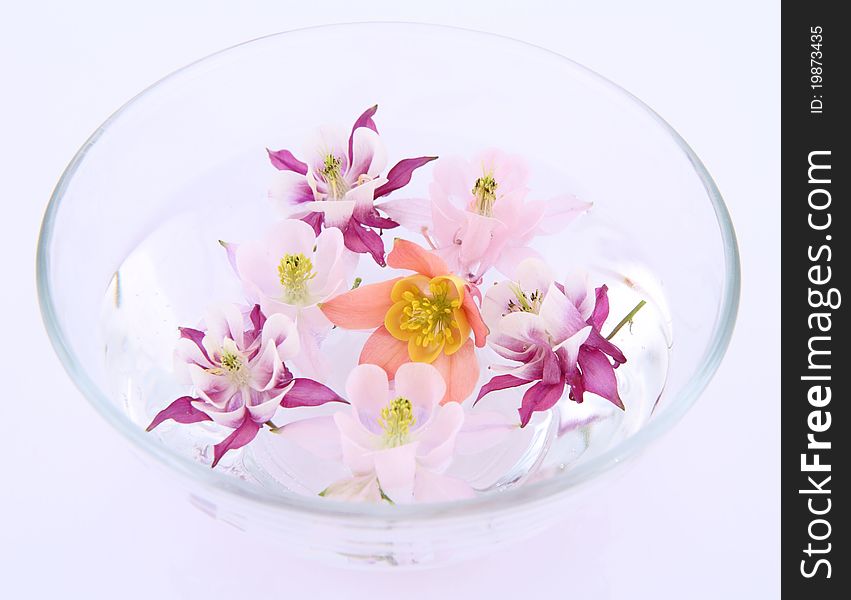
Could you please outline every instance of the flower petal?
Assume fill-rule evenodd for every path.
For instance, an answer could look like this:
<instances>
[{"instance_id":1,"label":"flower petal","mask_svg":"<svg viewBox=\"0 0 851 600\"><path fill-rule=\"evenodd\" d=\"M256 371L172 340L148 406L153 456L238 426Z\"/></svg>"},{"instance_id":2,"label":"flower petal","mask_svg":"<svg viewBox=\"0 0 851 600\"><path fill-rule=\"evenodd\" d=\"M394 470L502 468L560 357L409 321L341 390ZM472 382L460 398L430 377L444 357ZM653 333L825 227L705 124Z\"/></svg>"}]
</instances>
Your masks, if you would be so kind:
<instances>
[{"instance_id":1,"label":"flower petal","mask_svg":"<svg viewBox=\"0 0 851 600\"><path fill-rule=\"evenodd\" d=\"M608 317L609 311L609 304L607 292L608 288L605 284L595 289L595 303L593 311L590 317L589 322L595 329L600 330Z\"/></svg>"},{"instance_id":2,"label":"flower petal","mask_svg":"<svg viewBox=\"0 0 851 600\"><path fill-rule=\"evenodd\" d=\"M363 285L353 290L343 293L320 305L321 311L333 324L346 329L371 329L382 325L386 314L392 305L390 298L392 287L402 278L396 278L380 283Z\"/></svg>"},{"instance_id":3,"label":"flower petal","mask_svg":"<svg viewBox=\"0 0 851 600\"><path fill-rule=\"evenodd\" d=\"M215 375L195 365L186 365L193 385L198 391L202 398L220 407L223 406L233 397L237 390L228 377L223 375Z\"/></svg>"},{"instance_id":4,"label":"flower petal","mask_svg":"<svg viewBox=\"0 0 851 600\"><path fill-rule=\"evenodd\" d=\"M280 406L287 408L291 408L307 406L319 406L329 402L333 402L348 403L330 388L314 380L305 378L297 378L292 381L291 387L284 395L280 402Z\"/></svg>"},{"instance_id":5,"label":"flower petal","mask_svg":"<svg viewBox=\"0 0 851 600\"><path fill-rule=\"evenodd\" d=\"M374 364L385 370L390 378L393 378L401 365L410 361L407 343L398 340L390 334L382 324L367 340L361 352L359 359L359 364Z\"/></svg>"},{"instance_id":6,"label":"flower petal","mask_svg":"<svg viewBox=\"0 0 851 600\"><path fill-rule=\"evenodd\" d=\"M214 446L214 458L211 467L215 467L227 451L239 449L253 440L256 436L261 426L250 419L245 419L241 425L232 433L220 443Z\"/></svg>"},{"instance_id":7,"label":"flower petal","mask_svg":"<svg viewBox=\"0 0 851 600\"><path fill-rule=\"evenodd\" d=\"M466 455L484 452L503 442L512 432L517 431L519 427L515 417L510 417L500 412L480 410L470 410L466 412L463 425L456 438L455 449L456 455L461 454Z\"/></svg>"},{"instance_id":8,"label":"flower petal","mask_svg":"<svg viewBox=\"0 0 851 600\"><path fill-rule=\"evenodd\" d=\"M487 337L489 333L489 329L483 319L479 308L475 303L472 293L465 293L464 296L462 306L466 315L469 324L473 331L475 339L475 343L477 347L481 348L485 346Z\"/></svg>"},{"instance_id":9,"label":"flower petal","mask_svg":"<svg viewBox=\"0 0 851 600\"><path fill-rule=\"evenodd\" d=\"M432 363L441 373L447 385L447 390L440 404L451 402L462 402L473 392L479 377L479 367L472 340L468 340L459 350L450 356L442 354Z\"/></svg>"},{"instance_id":10,"label":"flower petal","mask_svg":"<svg viewBox=\"0 0 851 600\"><path fill-rule=\"evenodd\" d=\"M300 342L297 328L293 320L284 314L276 313L269 317L262 326L261 343L265 346L267 342L272 342L276 349L280 360L285 361L290 359L298 354L300 350Z\"/></svg>"},{"instance_id":11,"label":"flower petal","mask_svg":"<svg viewBox=\"0 0 851 600\"><path fill-rule=\"evenodd\" d=\"M403 239L397 238L391 251L387 257L387 263L391 268L403 269L417 272L431 278L448 274L449 270L445 262L434 254L414 243Z\"/></svg>"},{"instance_id":12,"label":"flower petal","mask_svg":"<svg viewBox=\"0 0 851 600\"><path fill-rule=\"evenodd\" d=\"M353 183L357 182L358 177L365 174L369 177L376 177L383 171L387 163L386 149L377 132L365 127L354 129L349 140L349 150L351 159L349 167L346 173L346 179Z\"/></svg>"},{"instance_id":13,"label":"flower petal","mask_svg":"<svg viewBox=\"0 0 851 600\"><path fill-rule=\"evenodd\" d=\"M188 396L184 396L175 400L168 406L157 414L146 429L149 432L165 421L170 419L182 424L188 424L192 423L213 420L207 414L197 409L191 402L200 402L199 399Z\"/></svg>"},{"instance_id":14,"label":"flower petal","mask_svg":"<svg viewBox=\"0 0 851 600\"><path fill-rule=\"evenodd\" d=\"M440 372L430 364L424 363L407 363L400 366L396 373L395 380L395 390L394 395L404 397L411 401L415 417L419 425L425 425L431 417L434 410L446 393L446 384Z\"/></svg>"},{"instance_id":15,"label":"flower petal","mask_svg":"<svg viewBox=\"0 0 851 600\"><path fill-rule=\"evenodd\" d=\"M411 231L423 233L432 228L432 220L431 201L426 198L396 198L384 201L378 206L382 210L394 221L400 224Z\"/></svg>"},{"instance_id":16,"label":"flower petal","mask_svg":"<svg viewBox=\"0 0 851 600\"><path fill-rule=\"evenodd\" d=\"M381 432L376 425L382 409L387 406L390 398L388 375L381 367L373 364L360 364L351 371L346 382L346 394L357 415L364 427L375 433Z\"/></svg>"},{"instance_id":17,"label":"flower petal","mask_svg":"<svg viewBox=\"0 0 851 600\"><path fill-rule=\"evenodd\" d=\"M578 364L581 370L585 390L598 395L608 400L623 411L625 408L618 394L617 381L613 368L609 360L601 351L583 346L579 352Z\"/></svg>"},{"instance_id":18,"label":"flower petal","mask_svg":"<svg viewBox=\"0 0 851 600\"><path fill-rule=\"evenodd\" d=\"M270 339L263 344L262 351L250 362L251 372L251 387L258 391L266 391L274 387L277 383L283 371L283 364L274 340Z\"/></svg>"},{"instance_id":19,"label":"flower petal","mask_svg":"<svg viewBox=\"0 0 851 600\"><path fill-rule=\"evenodd\" d=\"M277 429L274 433L292 442L323 460L339 460L343 457L340 442L340 434L332 415L324 416L312 417L289 423Z\"/></svg>"},{"instance_id":20,"label":"flower petal","mask_svg":"<svg viewBox=\"0 0 851 600\"><path fill-rule=\"evenodd\" d=\"M543 217L538 224L538 230L543 234L552 234L557 233L562 230L572 221L578 216L590 209L593 204L579 200L576 196L569 194L554 198L546 202L546 206Z\"/></svg>"},{"instance_id":21,"label":"flower petal","mask_svg":"<svg viewBox=\"0 0 851 600\"><path fill-rule=\"evenodd\" d=\"M384 243L382 238L374 231L362 225L353 219L349 222L344 231L344 239L346 247L353 252L362 254L369 253L377 264L382 267L386 266L384 255Z\"/></svg>"},{"instance_id":22,"label":"flower petal","mask_svg":"<svg viewBox=\"0 0 851 600\"><path fill-rule=\"evenodd\" d=\"M417 464L416 456L417 450L417 445L415 442L396 447L380 450L373 455L376 475L382 491L395 503L403 504L412 502Z\"/></svg>"},{"instance_id":23,"label":"flower petal","mask_svg":"<svg viewBox=\"0 0 851 600\"><path fill-rule=\"evenodd\" d=\"M547 410L556 404L562 396L564 392L564 381L553 384L548 384L539 382L529 388L526 392L523 397L521 406L518 410L521 422L521 427L525 427L531 419L532 413Z\"/></svg>"},{"instance_id":24,"label":"flower petal","mask_svg":"<svg viewBox=\"0 0 851 600\"><path fill-rule=\"evenodd\" d=\"M426 469L419 468L416 473L414 492L414 499L418 502L445 502L471 498L475 495L473 488L466 482L461 479L431 472Z\"/></svg>"},{"instance_id":25,"label":"flower petal","mask_svg":"<svg viewBox=\"0 0 851 600\"><path fill-rule=\"evenodd\" d=\"M340 434L341 450L344 464L356 475L366 474L374 471L372 456L378 447L379 437L366 429L358 418L351 413L344 411L334 413L333 418Z\"/></svg>"},{"instance_id":26,"label":"flower petal","mask_svg":"<svg viewBox=\"0 0 851 600\"><path fill-rule=\"evenodd\" d=\"M388 181L376 190L375 195L375 199L385 196L409 183L412 177L413 171L438 158L437 156L426 156L422 157L403 159L390 169L387 176Z\"/></svg>"},{"instance_id":27,"label":"flower petal","mask_svg":"<svg viewBox=\"0 0 851 600\"><path fill-rule=\"evenodd\" d=\"M289 150L281 149L283 150L272 151L267 148L267 152L272 165L279 170L293 171L301 175L306 175L308 170L308 165L294 157L294 156Z\"/></svg>"},{"instance_id":28,"label":"flower petal","mask_svg":"<svg viewBox=\"0 0 851 600\"><path fill-rule=\"evenodd\" d=\"M372 118L377 111L378 105L376 104L366 110L358 117L353 125L348 142L348 154L351 164L353 155L353 148L355 132L361 128L367 128L377 134L378 132L376 124Z\"/></svg>"},{"instance_id":29,"label":"flower petal","mask_svg":"<svg viewBox=\"0 0 851 600\"><path fill-rule=\"evenodd\" d=\"M484 385L481 388L474 403L474 405L480 401L484 396L492 392L517 387L529 383L529 381L509 374L504 375L499 375L494 377Z\"/></svg>"},{"instance_id":30,"label":"flower petal","mask_svg":"<svg viewBox=\"0 0 851 600\"><path fill-rule=\"evenodd\" d=\"M455 439L464 422L464 410L460 404L453 402L440 407L432 419L422 428L416 432L416 439L419 443L418 454L418 462L427 468L439 472L444 471L450 464L454 451Z\"/></svg>"},{"instance_id":31,"label":"flower petal","mask_svg":"<svg viewBox=\"0 0 851 600\"><path fill-rule=\"evenodd\" d=\"M587 325L576 307L553 282L547 291L539 312L540 317L546 330L552 338L554 346L560 344Z\"/></svg>"}]
</instances>

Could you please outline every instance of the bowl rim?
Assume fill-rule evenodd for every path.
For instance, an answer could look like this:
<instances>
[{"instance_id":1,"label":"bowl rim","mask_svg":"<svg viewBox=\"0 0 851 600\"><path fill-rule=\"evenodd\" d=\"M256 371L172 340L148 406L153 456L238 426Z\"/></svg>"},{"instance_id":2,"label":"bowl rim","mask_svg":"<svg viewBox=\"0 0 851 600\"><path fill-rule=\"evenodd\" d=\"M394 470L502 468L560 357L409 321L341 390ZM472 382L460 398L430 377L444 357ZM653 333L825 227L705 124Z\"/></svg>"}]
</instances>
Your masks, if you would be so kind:
<instances>
[{"instance_id":1,"label":"bowl rim","mask_svg":"<svg viewBox=\"0 0 851 600\"><path fill-rule=\"evenodd\" d=\"M54 349L70 378L100 415L138 448L193 484L200 484L233 498L249 501L268 509L307 513L328 518L370 520L386 523L458 518L504 511L516 506L535 504L565 494L637 453L676 424L691 407L714 375L729 345L738 312L741 273L738 245L730 214L714 181L697 155L673 127L636 96L600 74L558 53L537 45L503 35L448 25L401 21L359 21L311 26L265 35L225 48L185 65L151 84L122 105L95 130L76 153L58 180L44 214L37 247L36 272L38 295L42 318ZM722 294L710 341L699 364L683 390L662 416L650 420L641 429L599 455L557 476L515 487L500 493L457 501L403 505L360 503L296 495L282 495L243 485L231 476L173 452L133 423L114 405L91 379L72 351L58 319L50 282L50 250L55 216L68 185L90 149L100 137L129 107L162 85L222 55L244 46L277 37L346 28L363 28L375 26L440 31L454 35L482 36L501 43L516 44L561 60L633 103L655 121L672 139L690 161L706 192L720 230L725 270Z\"/></svg>"}]
</instances>

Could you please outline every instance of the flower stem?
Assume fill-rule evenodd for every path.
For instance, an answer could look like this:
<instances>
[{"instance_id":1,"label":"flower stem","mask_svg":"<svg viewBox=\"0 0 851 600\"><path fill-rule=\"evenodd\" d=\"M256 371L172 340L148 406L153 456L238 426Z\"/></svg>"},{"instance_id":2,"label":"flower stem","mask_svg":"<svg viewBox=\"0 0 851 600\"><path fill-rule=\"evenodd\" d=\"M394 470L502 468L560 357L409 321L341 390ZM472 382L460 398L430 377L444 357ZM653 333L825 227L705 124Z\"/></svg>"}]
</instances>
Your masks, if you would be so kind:
<instances>
[{"instance_id":1,"label":"flower stem","mask_svg":"<svg viewBox=\"0 0 851 600\"><path fill-rule=\"evenodd\" d=\"M646 300L641 300L614 328L611 332L606 338L607 340L611 340L626 324L630 323L642 307L646 304Z\"/></svg>"},{"instance_id":2,"label":"flower stem","mask_svg":"<svg viewBox=\"0 0 851 600\"><path fill-rule=\"evenodd\" d=\"M279 428L270 420L266 422L265 421L265 425L269 427L271 432L275 433L277 432Z\"/></svg>"}]
</instances>

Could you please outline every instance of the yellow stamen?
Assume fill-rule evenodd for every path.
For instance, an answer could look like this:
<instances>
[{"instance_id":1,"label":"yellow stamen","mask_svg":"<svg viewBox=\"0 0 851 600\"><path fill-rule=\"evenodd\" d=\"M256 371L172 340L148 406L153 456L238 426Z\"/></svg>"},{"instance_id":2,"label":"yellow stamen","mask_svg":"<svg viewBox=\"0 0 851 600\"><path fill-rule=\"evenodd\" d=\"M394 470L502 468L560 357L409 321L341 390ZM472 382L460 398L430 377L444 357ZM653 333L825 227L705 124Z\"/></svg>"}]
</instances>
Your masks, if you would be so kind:
<instances>
[{"instance_id":1,"label":"yellow stamen","mask_svg":"<svg viewBox=\"0 0 851 600\"><path fill-rule=\"evenodd\" d=\"M290 304L298 304L304 301L308 294L307 284L316 276L311 259L307 257L302 253L296 254L286 254L278 266L279 279L283 289L284 300Z\"/></svg>"},{"instance_id":2,"label":"yellow stamen","mask_svg":"<svg viewBox=\"0 0 851 600\"><path fill-rule=\"evenodd\" d=\"M475 209L478 214L489 217L493 217L493 207L496 200L496 191L498 184L491 174L487 174L477 179L472 190L475 200Z\"/></svg>"},{"instance_id":3,"label":"yellow stamen","mask_svg":"<svg viewBox=\"0 0 851 600\"><path fill-rule=\"evenodd\" d=\"M335 200L342 199L349 190L349 186L343 177L341 172L342 160L332 154L328 154L325 158L323 167L321 172L325 180L329 187L329 199Z\"/></svg>"},{"instance_id":4,"label":"yellow stamen","mask_svg":"<svg viewBox=\"0 0 851 600\"><path fill-rule=\"evenodd\" d=\"M416 420L413 414L411 401L403 397L399 397L391 401L381 412L378 421L384 432L384 443L386 447L397 447L407 443L410 429L415 424Z\"/></svg>"}]
</instances>

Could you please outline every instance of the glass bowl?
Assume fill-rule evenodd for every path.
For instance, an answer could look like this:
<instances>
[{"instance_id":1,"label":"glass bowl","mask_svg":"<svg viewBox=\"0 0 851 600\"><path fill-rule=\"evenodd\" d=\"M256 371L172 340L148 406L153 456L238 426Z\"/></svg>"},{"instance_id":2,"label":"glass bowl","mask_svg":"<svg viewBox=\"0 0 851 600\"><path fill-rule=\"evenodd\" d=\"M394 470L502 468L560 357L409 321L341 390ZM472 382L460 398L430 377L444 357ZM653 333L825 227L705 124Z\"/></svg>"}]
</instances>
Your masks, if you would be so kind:
<instances>
[{"instance_id":1,"label":"glass bowl","mask_svg":"<svg viewBox=\"0 0 851 600\"><path fill-rule=\"evenodd\" d=\"M667 123L632 95L592 71L547 50L498 36L439 26L393 23L365 23L311 28L266 37L214 54L162 79L119 109L85 142L60 179L45 214L38 249L38 284L43 318L56 351L73 380L96 409L144 455L176 475L198 505L223 520L280 540L290 551L352 564L403 565L438 564L470 557L544 529L566 516L580 486L636 454L680 419L708 383L723 356L733 329L739 294L739 262L733 226L717 188L695 153ZM383 136L392 138L397 156L425 155L435 148L463 155L492 145L526 157L538 170L540 187L556 192L568 190L595 204L580 226L541 242L540 251L568 267L578 265L608 277L650 299L657 347L638 367L656 379L643 393L643 416L574 460L549 463L547 473L520 485L458 502L392 506L352 503L288 493L205 465L146 431L127 400L134 394L120 374L140 358L148 337L196 319L208 297L231 292L219 277L224 264L214 240L245 238L271 219L265 197L270 174L264 148L289 147L327 119L345 119L378 102ZM140 308L122 322L120 339L104 339L105 301ZM125 261L154 236L159 248L137 259L129 281ZM147 359L171 364L168 351ZM639 338L636 349L649 345Z\"/></svg>"}]
</instances>

